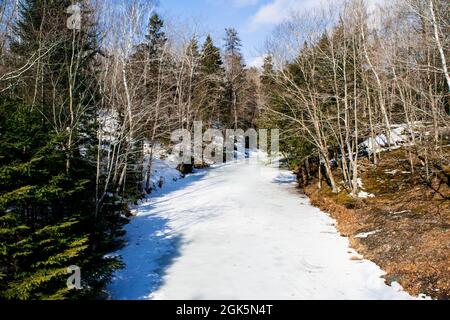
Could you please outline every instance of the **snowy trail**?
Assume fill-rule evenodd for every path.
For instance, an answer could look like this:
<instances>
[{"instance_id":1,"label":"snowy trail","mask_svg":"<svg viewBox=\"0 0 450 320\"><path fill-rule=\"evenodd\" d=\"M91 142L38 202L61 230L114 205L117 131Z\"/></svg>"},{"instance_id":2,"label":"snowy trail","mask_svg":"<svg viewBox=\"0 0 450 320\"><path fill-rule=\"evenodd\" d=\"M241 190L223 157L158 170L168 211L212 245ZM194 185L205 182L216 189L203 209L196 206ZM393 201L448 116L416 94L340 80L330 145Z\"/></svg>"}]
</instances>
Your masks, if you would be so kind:
<instances>
[{"instance_id":1,"label":"snowy trail","mask_svg":"<svg viewBox=\"0 0 450 320\"><path fill-rule=\"evenodd\" d=\"M293 175L285 171L257 164L232 163L198 173L171 185L158 194L152 196L151 201L139 207L139 215L127 227L127 245L120 252L127 267L119 271L109 289L113 299L404 299L411 298L399 285L387 286L382 279L383 271L371 261L350 259L358 254L349 248L348 239L339 235L330 216L309 204L309 200L296 190Z\"/></svg>"}]
</instances>

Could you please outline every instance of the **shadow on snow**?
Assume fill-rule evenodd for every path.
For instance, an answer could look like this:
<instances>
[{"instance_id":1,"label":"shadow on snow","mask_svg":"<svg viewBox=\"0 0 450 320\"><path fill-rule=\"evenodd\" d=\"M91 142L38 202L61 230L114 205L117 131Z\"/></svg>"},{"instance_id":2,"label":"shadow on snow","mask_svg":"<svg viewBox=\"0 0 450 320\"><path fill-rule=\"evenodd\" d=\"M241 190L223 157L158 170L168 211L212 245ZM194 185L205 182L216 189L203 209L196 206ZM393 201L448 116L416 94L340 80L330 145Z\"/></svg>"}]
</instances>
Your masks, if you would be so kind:
<instances>
[{"instance_id":1,"label":"shadow on snow","mask_svg":"<svg viewBox=\"0 0 450 320\"><path fill-rule=\"evenodd\" d=\"M169 183L162 189L154 191L148 198L148 202L140 205L139 211L147 213L145 215L134 217L126 227L125 246L114 254L119 255L126 264L124 268L116 272L112 282L108 287L111 299L119 300L132 300L149 299L151 294L159 289L164 283L164 277L167 270L181 254L181 247L185 242L180 235L172 231L169 225L170 220L159 216L154 213L157 206L162 203L174 199L169 195L203 179L210 169L202 169L174 183Z\"/></svg>"}]
</instances>

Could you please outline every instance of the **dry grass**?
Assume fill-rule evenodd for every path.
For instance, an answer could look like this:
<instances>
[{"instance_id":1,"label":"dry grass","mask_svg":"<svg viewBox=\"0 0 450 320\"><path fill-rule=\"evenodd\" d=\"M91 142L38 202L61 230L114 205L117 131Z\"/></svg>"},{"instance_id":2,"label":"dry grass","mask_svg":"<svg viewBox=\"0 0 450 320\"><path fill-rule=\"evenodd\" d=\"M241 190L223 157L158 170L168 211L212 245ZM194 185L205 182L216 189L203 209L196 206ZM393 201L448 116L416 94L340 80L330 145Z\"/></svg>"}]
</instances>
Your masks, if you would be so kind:
<instances>
[{"instance_id":1,"label":"dry grass","mask_svg":"<svg viewBox=\"0 0 450 320\"><path fill-rule=\"evenodd\" d=\"M313 204L328 212L337 220L339 231L350 239L351 245L366 258L372 260L387 272L386 283L397 281L410 293L414 295L424 293L438 299L450 299L450 202L445 201L423 182L418 173L414 174L406 171L409 165L402 150L383 155L382 162L375 168L367 162L362 164L365 168L361 175L366 191L377 196L373 198L361 199L352 199L345 191L334 195L329 188L317 189L316 182L305 188L305 193L310 197ZM439 188L441 194L450 195L448 186L435 183L434 188ZM359 233L375 231L379 231L365 238L354 237ZM395 174L391 173L394 168L398 170Z\"/></svg>"}]
</instances>

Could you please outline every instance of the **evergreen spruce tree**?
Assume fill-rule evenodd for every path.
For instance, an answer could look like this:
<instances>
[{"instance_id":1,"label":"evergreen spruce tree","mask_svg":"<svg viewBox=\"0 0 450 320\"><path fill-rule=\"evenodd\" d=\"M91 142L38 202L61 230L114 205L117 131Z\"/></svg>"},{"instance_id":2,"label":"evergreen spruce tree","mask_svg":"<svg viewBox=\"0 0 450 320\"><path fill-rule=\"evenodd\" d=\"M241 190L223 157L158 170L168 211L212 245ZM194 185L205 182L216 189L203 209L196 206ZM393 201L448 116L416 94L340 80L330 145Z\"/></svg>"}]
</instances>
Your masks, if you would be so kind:
<instances>
[{"instance_id":1,"label":"evergreen spruce tree","mask_svg":"<svg viewBox=\"0 0 450 320\"><path fill-rule=\"evenodd\" d=\"M264 59L263 68L262 73L260 77L261 87L261 91L264 96L264 102L267 102L268 97L272 94L271 93L274 89L275 85L275 81L274 77L275 75L272 56L271 55L267 55Z\"/></svg>"},{"instance_id":2,"label":"evergreen spruce tree","mask_svg":"<svg viewBox=\"0 0 450 320\"><path fill-rule=\"evenodd\" d=\"M197 110L201 109L202 103L199 90L200 88L199 76L200 62L200 56L198 40L195 34L190 41L187 48L187 52L188 64L189 67L187 71L186 78L187 85L189 89L188 95L186 103L191 109ZM202 117L195 112L193 120L200 120L202 119L197 119L194 117Z\"/></svg>"},{"instance_id":3,"label":"evergreen spruce tree","mask_svg":"<svg viewBox=\"0 0 450 320\"><path fill-rule=\"evenodd\" d=\"M162 54L161 52L167 40L164 29L164 21L160 18L158 14L155 13L150 19L148 27L148 31L146 37L146 43L148 47L150 58L158 58Z\"/></svg>"},{"instance_id":4,"label":"evergreen spruce tree","mask_svg":"<svg viewBox=\"0 0 450 320\"><path fill-rule=\"evenodd\" d=\"M237 32L234 28L226 28L226 34L224 48L225 49L226 79L227 80L226 87L226 92L225 96L227 107L225 111L228 116L228 125L237 129L239 126L240 113L242 112L242 101L244 97L243 93L245 82L245 65L243 64L241 50L242 44Z\"/></svg>"},{"instance_id":5,"label":"evergreen spruce tree","mask_svg":"<svg viewBox=\"0 0 450 320\"><path fill-rule=\"evenodd\" d=\"M241 95L242 95L241 104L240 125L243 130L257 127L257 120L259 116L259 97L258 95L259 89L258 85L259 81L259 71L255 68L245 69L245 83L244 83Z\"/></svg>"},{"instance_id":6,"label":"evergreen spruce tree","mask_svg":"<svg viewBox=\"0 0 450 320\"><path fill-rule=\"evenodd\" d=\"M88 258L89 232L83 229L83 198L87 196L85 189L90 180L76 179L65 172L65 155L58 150L59 137L54 135L37 112L30 111L30 107L20 102L1 99L0 105L0 152L1 156L0 163L0 240L1 244L0 259L0 297L8 299L29 299L60 298L70 293L65 286L66 268L71 265L83 266Z\"/></svg>"},{"instance_id":7,"label":"evergreen spruce tree","mask_svg":"<svg viewBox=\"0 0 450 320\"><path fill-rule=\"evenodd\" d=\"M202 48L201 63L202 73L210 75L215 74L219 74L223 69L223 63L221 58L220 49L215 46L212 39L210 35L208 35Z\"/></svg>"},{"instance_id":8,"label":"evergreen spruce tree","mask_svg":"<svg viewBox=\"0 0 450 320\"><path fill-rule=\"evenodd\" d=\"M142 100L142 106L155 106L157 103L161 105L168 102L162 98L163 92L170 91L172 77L171 73L173 69L170 54L167 49L167 38L165 32L164 22L156 12L150 18L148 22L146 35L144 41L135 46L133 53L128 61L126 65L129 81L135 81L136 77L143 80L143 86L139 88L135 94ZM122 196L136 200L147 192L150 192L150 184L146 182L147 186L143 187L142 180L142 172L148 169L142 168L143 158L143 146L145 140L152 143L155 136L160 136L161 133L169 131L167 127L168 123L160 120L166 116L162 112L158 115L158 119L150 119L143 117L140 119L135 119L136 123L135 127L140 129L134 130L132 141L128 147L130 148L127 158L127 168L126 179L122 191ZM157 128L155 133L153 128Z\"/></svg>"},{"instance_id":9,"label":"evergreen spruce tree","mask_svg":"<svg viewBox=\"0 0 450 320\"><path fill-rule=\"evenodd\" d=\"M99 296L115 268L120 266L118 259L105 259L104 255L116 246L116 235L121 235L124 221L117 209L105 210L99 215L95 215L95 184L96 124L98 95L93 66L97 49L97 38L94 26L88 17L83 17L82 30L71 30L66 27L67 17L66 10L73 2L68 0L22 0L20 17L15 29L17 39L11 46L11 50L22 64L34 55L45 53L42 59L27 70L23 83L15 86L15 93L20 99L12 100L0 95L0 236L1 240L0 297L8 299L33 299ZM66 286L67 268L71 265L76 265L82 269L82 291L69 291Z\"/></svg>"},{"instance_id":10,"label":"evergreen spruce tree","mask_svg":"<svg viewBox=\"0 0 450 320\"><path fill-rule=\"evenodd\" d=\"M225 74L219 48L215 47L212 39L210 35L208 35L202 48L200 60L200 83L199 96L201 97L202 105L201 113L203 121L205 121L208 126L219 126L219 124L224 122L222 112L224 108L224 87L225 89L224 78Z\"/></svg>"},{"instance_id":11,"label":"evergreen spruce tree","mask_svg":"<svg viewBox=\"0 0 450 320\"><path fill-rule=\"evenodd\" d=\"M158 95L158 88L163 87L167 87L170 73L173 68L170 55L166 47L168 40L165 33L164 21L160 18L158 14L154 14L150 18L144 43L139 45L136 49L135 58L133 58L139 66L139 61L146 61L146 89L145 96L155 100ZM143 70L137 70L141 72Z\"/></svg>"},{"instance_id":12,"label":"evergreen spruce tree","mask_svg":"<svg viewBox=\"0 0 450 320\"><path fill-rule=\"evenodd\" d=\"M153 96L157 95L157 90L158 84L162 77L161 72L165 72L170 68L168 54L165 49L166 44L168 40L165 33L164 26L164 21L160 18L158 14L154 14L150 18L144 44L138 46L136 53L137 56L141 56L148 61L148 75L146 78L148 82L148 90L146 94Z\"/></svg>"},{"instance_id":13,"label":"evergreen spruce tree","mask_svg":"<svg viewBox=\"0 0 450 320\"><path fill-rule=\"evenodd\" d=\"M242 41L239 37L237 30L234 28L227 28L225 29L226 35L225 39L225 44L224 46L226 55L235 56L241 56Z\"/></svg>"}]
</instances>

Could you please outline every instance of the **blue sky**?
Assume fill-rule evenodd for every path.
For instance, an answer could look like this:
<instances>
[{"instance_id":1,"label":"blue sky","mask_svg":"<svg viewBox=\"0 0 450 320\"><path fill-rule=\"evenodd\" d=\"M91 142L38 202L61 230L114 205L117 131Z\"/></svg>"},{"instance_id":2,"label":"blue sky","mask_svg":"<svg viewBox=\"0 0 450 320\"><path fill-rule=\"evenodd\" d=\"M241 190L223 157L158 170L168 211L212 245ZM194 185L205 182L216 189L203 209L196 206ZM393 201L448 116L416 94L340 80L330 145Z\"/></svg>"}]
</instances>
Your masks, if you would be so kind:
<instances>
[{"instance_id":1,"label":"blue sky","mask_svg":"<svg viewBox=\"0 0 450 320\"><path fill-rule=\"evenodd\" d=\"M252 24L252 19L259 9L266 4L271 2L271 0L160 0L158 11L173 18L190 19L200 24L204 33L210 33L213 37L217 45L222 45L222 39L224 35L224 29L227 27L235 27L239 32L243 45L243 52L246 63L249 64L255 63L256 59L262 55L263 47L265 38L270 32L272 26L268 25L262 25L255 28Z\"/></svg>"},{"instance_id":2,"label":"blue sky","mask_svg":"<svg viewBox=\"0 0 450 320\"><path fill-rule=\"evenodd\" d=\"M276 25L290 18L292 11L301 11L310 9L320 6L324 3L329 3L333 1L329 0L159 0L159 4L157 10L164 16L182 20L189 20L198 25L200 36L210 33L216 42L216 45L222 45L222 40L224 36L224 29L227 27L233 27L237 29L243 42L243 54L247 65L260 65L262 62L262 57L264 50L264 42ZM370 7L385 0L365 0Z\"/></svg>"},{"instance_id":3,"label":"blue sky","mask_svg":"<svg viewBox=\"0 0 450 320\"><path fill-rule=\"evenodd\" d=\"M205 34L210 33L213 37L217 45L222 45L222 39L224 35L224 29L227 27L235 27L239 32L243 45L243 52L245 61L247 65L254 65L260 63L264 47L264 42L274 26L281 19L260 19L256 21L258 14L267 7L280 2L293 2L293 0L160 0L158 7L158 11L164 16L168 16L173 18L188 19L200 24L202 30ZM307 2L311 0L296 0L294 1Z\"/></svg>"}]
</instances>

